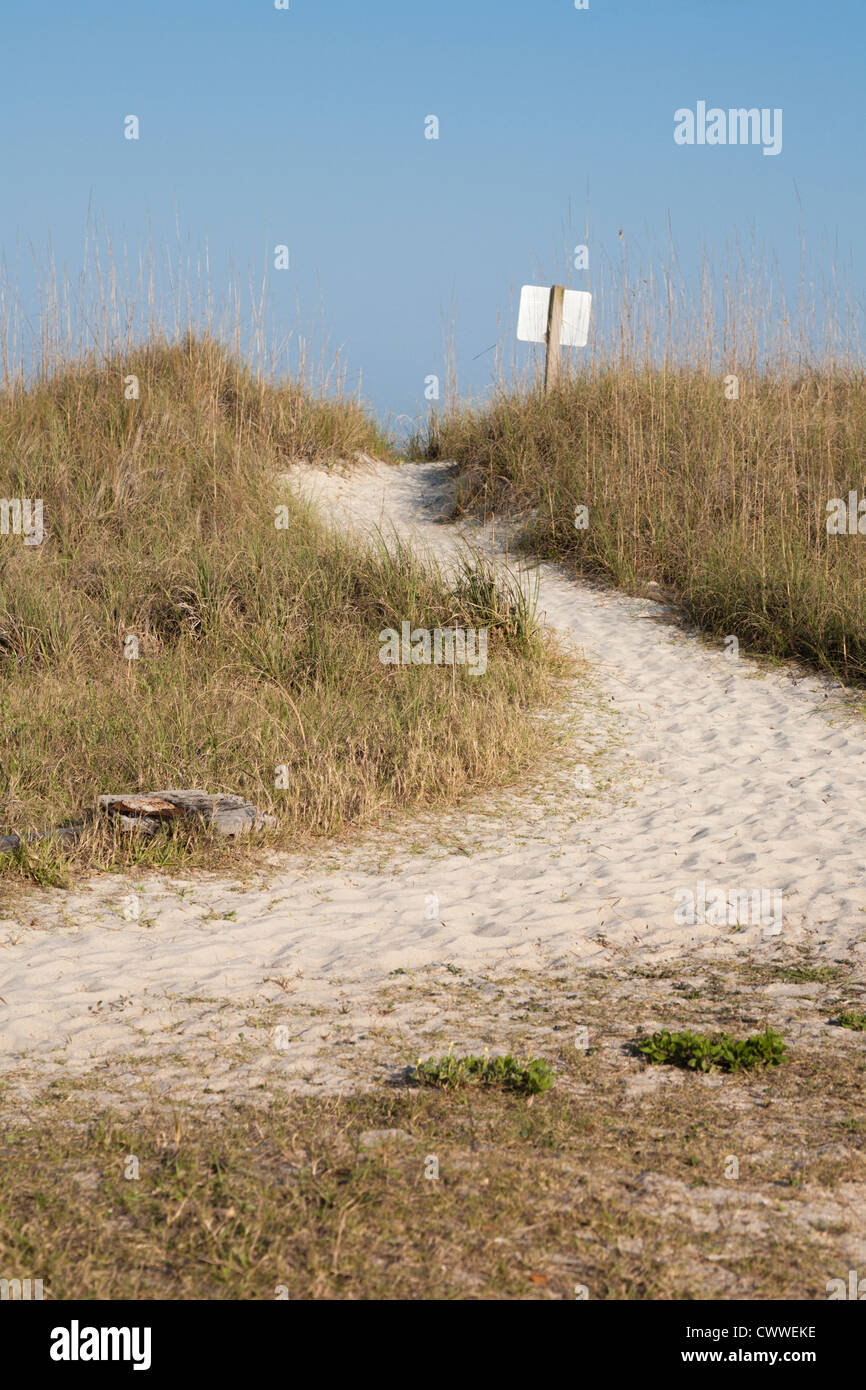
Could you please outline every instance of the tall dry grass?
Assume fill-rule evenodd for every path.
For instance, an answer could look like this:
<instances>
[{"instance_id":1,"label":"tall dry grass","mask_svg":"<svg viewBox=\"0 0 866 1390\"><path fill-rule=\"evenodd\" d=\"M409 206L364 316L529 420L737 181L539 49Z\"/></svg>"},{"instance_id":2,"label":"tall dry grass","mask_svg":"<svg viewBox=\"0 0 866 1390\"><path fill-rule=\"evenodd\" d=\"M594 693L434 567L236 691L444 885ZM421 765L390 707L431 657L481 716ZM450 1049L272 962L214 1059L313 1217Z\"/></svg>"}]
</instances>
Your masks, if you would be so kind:
<instances>
[{"instance_id":1,"label":"tall dry grass","mask_svg":"<svg viewBox=\"0 0 866 1390\"><path fill-rule=\"evenodd\" d=\"M740 261L730 275L707 273L691 296L673 271L610 282L594 300L595 334L581 366L571 365L558 392L546 397L533 377L498 382L484 404L450 403L413 442L415 453L459 462L458 505L464 509L511 509L525 516L524 543L544 555L560 558L581 572L633 590L652 580L673 591L689 619L713 634L738 636L746 650L806 660L851 682L866 678L866 536L827 534L830 499L866 496L866 379L856 338L857 305L847 305L838 287L821 309L805 294L792 310L770 278ZM588 528L576 528L576 507L588 507Z\"/></svg>"},{"instance_id":2,"label":"tall dry grass","mask_svg":"<svg viewBox=\"0 0 866 1390\"><path fill-rule=\"evenodd\" d=\"M508 779L526 765L539 737L525 719L525 708L550 691L550 667L526 609L482 560L468 561L468 573L451 577L416 557L397 535L369 545L328 528L279 478L298 456L326 463L360 450L380 454L388 443L355 400L312 398L298 382L268 383L211 337L155 338L139 346L60 363L0 393L0 495L43 500L43 544L27 547L21 534L0 536L0 828L17 832L79 820L101 792L193 787L242 793L279 819L274 841L285 844L367 823L394 809L445 803L485 783ZM488 674L421 666L384 667L379 660L379 631L407 620L415 627L489 626ZM209 852L189 842L110 840L93 832L73 853L79 863L171 862ZM56 878L58 869L51 847L1 859L6 870ZM138 659L125 659L128 635L138 639ZM138 380L138 399L126 397L129 378Z\"/></svg>"}]
</instances>

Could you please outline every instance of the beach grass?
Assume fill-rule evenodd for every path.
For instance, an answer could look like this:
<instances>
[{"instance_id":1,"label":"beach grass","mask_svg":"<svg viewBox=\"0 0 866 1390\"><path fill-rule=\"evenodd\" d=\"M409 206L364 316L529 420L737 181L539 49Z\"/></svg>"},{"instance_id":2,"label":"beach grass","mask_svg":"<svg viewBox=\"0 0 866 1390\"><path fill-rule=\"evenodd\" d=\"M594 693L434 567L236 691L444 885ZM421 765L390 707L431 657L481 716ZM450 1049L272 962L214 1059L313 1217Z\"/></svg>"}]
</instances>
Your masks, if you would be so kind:
<instances>
[{"instance_id":1,"label":"beach grass","mask_svg":"<svg viewBox=\"0 0 866 1390\"><path fill-rule=\"evenodd\" d=\"M44 534L38 545L10 527L0 540L0 831L18 833L79 822L101 793L191 788L240 793L278 821L270 842L285 845L363 825L391 811L448 804L472 789L507 781L529 765L544 735L525 718L527 708L549 697L562 662L546 647L519 584L479 554L466 553L461 570L449 575L395 535L367 542L328 526L284 481L296 458L331 468L363 454L389 455L390 444L356 399L315 397L296 381L266 383L213 338L185 336L178 343L158 338L99 360L70 361L0 394L0 490L7 499L40 499ZM61 882L64 864L173 863L216 852L217 846L180 830L151 842L95 826L68 852L52 840L0 858L0 873ZM488 628L488 670L479 678L462 666L382 665L379 632L408 621L413 628Z\"/></svg>"},{"instance_id":2,"label":"beach grass","mask_svg":"<svg viewBox=\"0 0 866 1390\"><path fill-rule=\"evenodd\" d=\"M562 382L547 395L531 368L498 375L484 399L473 401L452 391L410 442L414 456L457 462L456 512L509 515L520 520L522 545L543 557L559 559L579 574L641 594L652 584L675 603L686 620L720 639L736 637L743 652L798 659L857 685L866 679L866 385L855 304L839 304L841 290L791 306L759 260L742 255L735 266L705 267L699 287L689 286L671 265L615 274L593 297L594 332L586 351L564 363Z\"/></svg>"}]
</instances>

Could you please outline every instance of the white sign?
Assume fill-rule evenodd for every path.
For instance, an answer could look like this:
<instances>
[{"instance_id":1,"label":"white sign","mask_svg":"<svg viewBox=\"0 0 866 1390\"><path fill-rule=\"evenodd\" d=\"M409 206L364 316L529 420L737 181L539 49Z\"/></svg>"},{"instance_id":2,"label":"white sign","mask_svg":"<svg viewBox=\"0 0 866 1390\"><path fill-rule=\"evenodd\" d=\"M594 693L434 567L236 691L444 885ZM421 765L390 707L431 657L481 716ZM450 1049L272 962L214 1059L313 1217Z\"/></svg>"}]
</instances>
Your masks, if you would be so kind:
<instances>
[{"instance_id":1,"label":"white sign","mask_svg":"<svg viewBox=\"0 0 866 1390\"><path fill-rule=\"evenodd\" d=\"M517 339L536 343L546 341L551 288L526 285L521 289L517 333ZM565 290L563 304L563 313L560 345L583 347L587 342L592 298L591 293Z\"/></svg>"}]
</instances>

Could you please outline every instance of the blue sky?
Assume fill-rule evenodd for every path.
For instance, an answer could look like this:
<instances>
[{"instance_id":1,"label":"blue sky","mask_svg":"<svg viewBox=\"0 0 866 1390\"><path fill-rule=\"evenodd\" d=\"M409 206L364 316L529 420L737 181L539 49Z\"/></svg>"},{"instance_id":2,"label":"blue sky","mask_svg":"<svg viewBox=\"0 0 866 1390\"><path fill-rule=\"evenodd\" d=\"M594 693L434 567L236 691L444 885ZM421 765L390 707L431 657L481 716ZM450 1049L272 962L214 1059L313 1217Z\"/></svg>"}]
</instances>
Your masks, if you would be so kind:
<instances>
[{"instance_id":1,"label":"blue sky","mask_svg":"<svg viewBox=\"0 0 866 1390\"><path fill-rule=\"evenodd\" d=\"M783 275L795 280L805 232L809 273L824 274L831 258L852 262L856 290L866 213L864 171L866 8L862 0L593 0L580 12L571 0L298 0L281 12L268 0L86 0L3 3L0 244L29 308L49 237L59 264L75 276L81 266L88 207L134 255L151 234L154 244L208 246L215 297L232 269L260 278L279 242L290 247L291 269L268 272L267 327L276 337L302 328L317 350L323 333L380 414L423 412L425 377L445 374L443 354L452 319L461 387L480 392L490 378L497 339L511 351L519 286L531 281L592 289L600 258L666 246L670 227L685 274L755 234L777 259ZM673 141L674 111L708 105L783 108L783 148L774 158L753 147L680 147ZM590 270L574 270L570 248L583 239L589 217ZM127 114L140 117L140 140L122 138ZM424 139L425 116L439 117L440 139Z\"/></svg>"}]
</instances>

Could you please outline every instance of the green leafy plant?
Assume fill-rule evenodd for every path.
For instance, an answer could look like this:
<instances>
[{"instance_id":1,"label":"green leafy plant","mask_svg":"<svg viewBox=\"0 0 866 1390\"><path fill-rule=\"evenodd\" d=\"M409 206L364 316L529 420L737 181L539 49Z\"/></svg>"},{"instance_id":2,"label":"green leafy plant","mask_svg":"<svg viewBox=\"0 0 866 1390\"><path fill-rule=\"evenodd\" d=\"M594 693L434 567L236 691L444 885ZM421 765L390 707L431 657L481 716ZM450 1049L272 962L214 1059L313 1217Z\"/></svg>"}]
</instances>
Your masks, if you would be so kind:
<instances>
[{"instance_id":1,"label":"green leafy plant","mask_svg":"<svg viewBox=\"0 0 866 1390\"><path fill-rule=\"evenodd\" d=\"M515 1092L532 1095L547 1091L554 1085L554 1077L549 1064L541 1059L527 1059L523 1063L510 1055L489 1057L486 1053L482 1056L472 1055L458 1058L450 1049L448 1054L438 1059L419 1060L414 1073L415 1079L423 1084L451 1089L468 1084L496 1085Z\"/></svg>"},{"instance_id":2,"label":"green leafy plant","mask_svg":"<svg viewBox=\"0 0 866 1390\"><path fill-rule=\"evenodd\" d=\"M637 1050L650 1064L668 1064L703 1072L716 1069L731 1072L778 1065L784 1058L787 1048L781 1036L768 1027L764 1032L739 1041L726 1033L706 1034L661 1030L637 1043Z\"/></svg>"},{"instance_id":3,"label":"green leafy plant","mask_svg":"<svg viewBox=\"0 0 866 1390\"><path fill-rule=\"evenodd\" d=\"M835 1021L839 1026L856 1031L866 1031L866 1011L858 1009L847 1009L840 1013Z\"/></svg>"},{"instance_id":4,"label":"green leafy plant","mask_svg":"<svg viewBox=\"0 0 866 1390\"><path fill-rule=\"evenodd\" d=\"M819 966L815 967L801 966L783 967L776 971L776 978L781 981L793 983L831 983L838 979L844 972L833 966Z\"/></svg>"}]
</instances>

